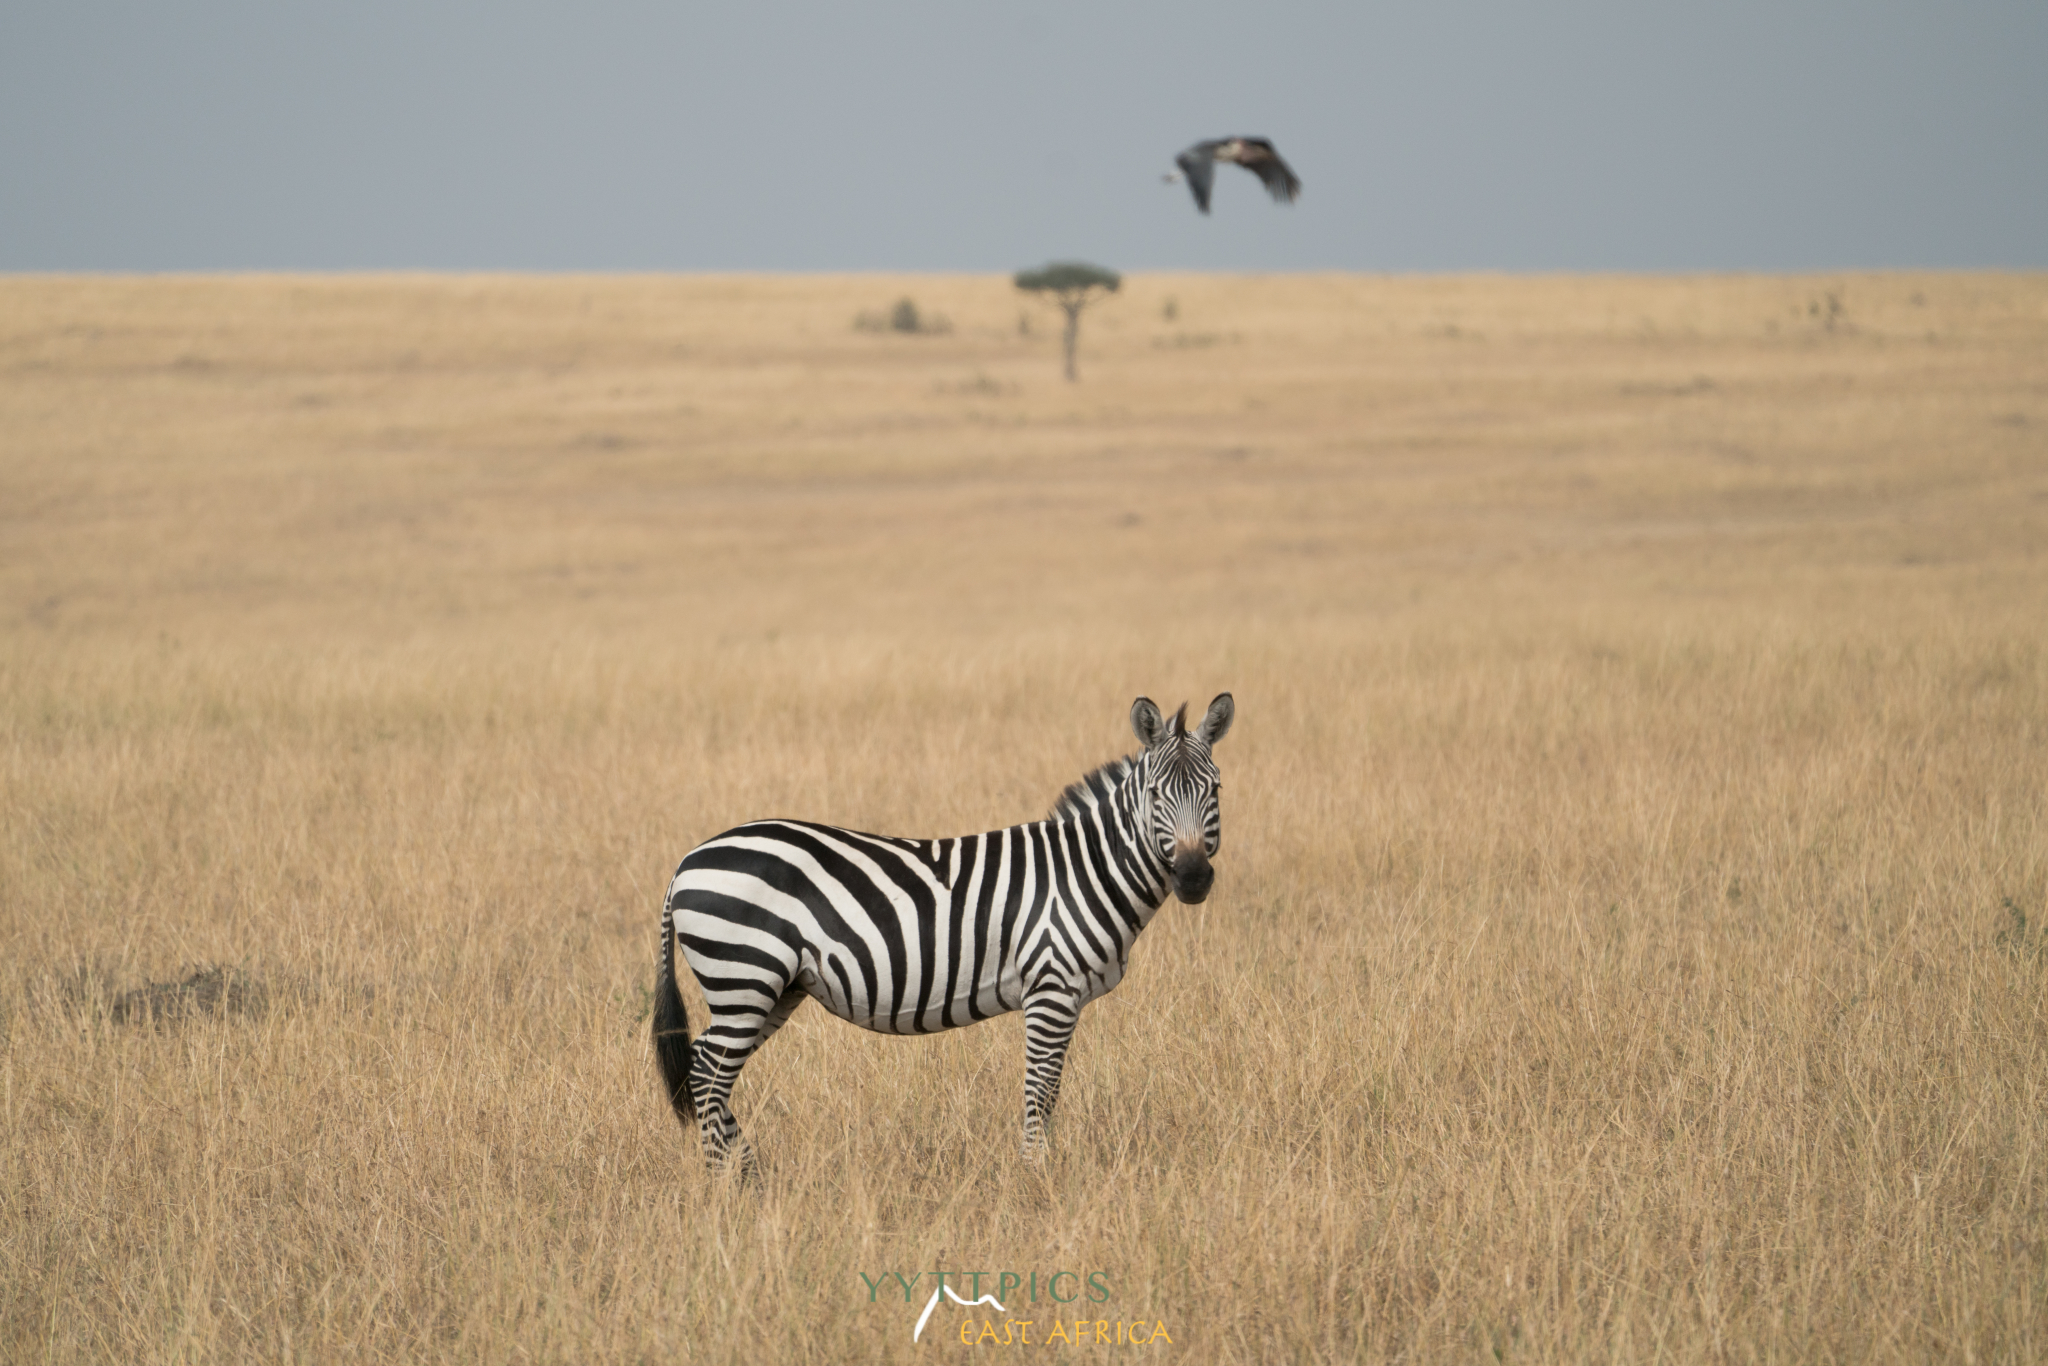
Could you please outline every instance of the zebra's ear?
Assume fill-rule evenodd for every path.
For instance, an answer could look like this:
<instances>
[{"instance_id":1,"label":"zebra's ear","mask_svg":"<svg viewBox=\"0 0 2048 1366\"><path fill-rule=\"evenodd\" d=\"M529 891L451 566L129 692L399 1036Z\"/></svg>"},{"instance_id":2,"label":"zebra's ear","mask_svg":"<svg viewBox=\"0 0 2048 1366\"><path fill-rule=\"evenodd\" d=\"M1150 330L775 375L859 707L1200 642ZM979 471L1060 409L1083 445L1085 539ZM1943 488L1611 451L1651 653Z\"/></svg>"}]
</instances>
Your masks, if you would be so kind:
<instances>
[{"instance_id":1,"label":"zebra's ear","mask_svg":"<svg viewBox=\"0 0 2048 1366\"><path fill-rule=\"evenodd\" d=\"M1203 720L1198 727L1197 736L1204 744L1212 746L1228 732L1234 718L1234 702L1231 693L1225 692L1218 695L1211 703Z\"/></svg>"},{"instance_id":2,"label":"zebra's ear","mask_svg":"<svg viewBox=\"0 0 2048 1366\"><path fill-rule=\"evenodd\" d=\"M1165 724L1160 710L1150 698L1140 696L1133 702L1131 712L1131 723L1137 738L1149 749L1163 736Z\"/></svg>"}]
</instances>

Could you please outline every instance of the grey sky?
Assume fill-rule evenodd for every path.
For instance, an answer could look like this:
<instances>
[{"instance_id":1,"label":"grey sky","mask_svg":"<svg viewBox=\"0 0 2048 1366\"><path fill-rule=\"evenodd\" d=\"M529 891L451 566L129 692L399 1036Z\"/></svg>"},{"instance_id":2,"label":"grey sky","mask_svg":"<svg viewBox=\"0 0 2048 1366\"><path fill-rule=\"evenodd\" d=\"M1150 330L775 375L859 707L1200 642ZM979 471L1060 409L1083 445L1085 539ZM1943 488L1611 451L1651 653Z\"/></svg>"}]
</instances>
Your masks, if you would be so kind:
<instances>
[{"instance_id":1,"label":"grey sky","mask_svg":"<svg viewBox=\"0 0 2048 1366\"><path fill-rule=\"evenodd\" d=\"M896 3L578 4L191 0L181 5L12 0L0 17L0 270L192 269L1003 270L1069 255L1128 269L1617 270L2048 267L2048 2L2000 3L1434 4L1390 9L1351 4ZM1300 204L1279 209L1246 173L1222 167L1213 218L1159 178L1187 142L1235 132L1271 136L1306 183Z\"/></svg>"}]
</instances>

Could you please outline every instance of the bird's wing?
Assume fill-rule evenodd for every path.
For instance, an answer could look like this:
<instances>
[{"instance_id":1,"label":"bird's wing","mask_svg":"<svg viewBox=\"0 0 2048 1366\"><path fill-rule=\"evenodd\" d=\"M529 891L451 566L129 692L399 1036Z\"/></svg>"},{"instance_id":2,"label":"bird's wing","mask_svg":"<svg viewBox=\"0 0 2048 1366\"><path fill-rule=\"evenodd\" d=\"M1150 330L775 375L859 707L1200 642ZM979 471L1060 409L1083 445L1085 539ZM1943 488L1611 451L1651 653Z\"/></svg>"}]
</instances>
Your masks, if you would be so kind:
<instances>
[{"instance_id":1,"label":"bird's wing","mask_svg":"<svg viewBox=\"0 0 2048 1366\"><path fill-rule=\"evenodd\" d=\"M1206 215L1210 212L1209 202L1213 178L1213 162L1210 154L1214 143L1198 143L1179 154L1175 161L1185 176L1198 208Z\"/></svg>"},{"instance_id":2,"label":"bird's wing","mask_svg":"<svg viewBox=\"0 0 2048 1366\"><path fill-rule=\"evenodd\" d=\"M1276 202L1293 202L1300 193L1301 183L1270 142L1261 138L1242 139L1246 149L1240 164L1257 174Z\"/></svg>"}]
</instances>

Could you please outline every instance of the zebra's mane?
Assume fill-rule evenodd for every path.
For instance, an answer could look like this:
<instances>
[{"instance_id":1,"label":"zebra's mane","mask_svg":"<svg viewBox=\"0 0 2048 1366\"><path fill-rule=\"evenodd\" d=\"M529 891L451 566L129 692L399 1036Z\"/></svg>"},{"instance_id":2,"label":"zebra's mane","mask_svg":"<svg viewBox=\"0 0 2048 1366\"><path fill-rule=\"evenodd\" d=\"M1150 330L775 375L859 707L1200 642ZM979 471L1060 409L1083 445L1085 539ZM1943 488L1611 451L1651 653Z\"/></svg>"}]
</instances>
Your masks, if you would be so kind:
<instances>
[{"instance_id":1,"label":"zebra's mane","mask_svg":"<svg viewBox=\"0 0 2048 1366\"><path fill-rule=\"evenodd\" d=\"M1079 781L1068 786L1056 803L1051 814L1052 819L1060 820L1083 815L1108 801L1114 790L1135 767L1135 760L1129 757L1119 757L1104 764Z\"/></svg>"}]
</instances>

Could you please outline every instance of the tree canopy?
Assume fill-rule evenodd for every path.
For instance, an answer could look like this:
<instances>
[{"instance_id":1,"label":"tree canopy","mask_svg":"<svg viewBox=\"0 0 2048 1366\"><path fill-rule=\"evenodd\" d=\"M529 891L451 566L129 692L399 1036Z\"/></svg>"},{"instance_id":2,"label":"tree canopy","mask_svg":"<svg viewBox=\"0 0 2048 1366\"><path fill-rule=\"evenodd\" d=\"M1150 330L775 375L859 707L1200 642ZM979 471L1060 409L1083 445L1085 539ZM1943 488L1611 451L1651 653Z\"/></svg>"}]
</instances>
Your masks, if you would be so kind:
<instances>
[{"instance_id":1,"label":"tree canopy","mask_svg":"<svg viewBox=\"0 0 2048 1366\"><path fill-rule=\"evenodd\" d=\"M1121 278L1118 272L1085 262L1069 261L1052 263L1034 270L1019 270L1014 277L1015 286L1021 290L1062 294L1085 291L1091 288L1103 288L1107 293L1119 290Z\"/></svg>"}]
</instances>

